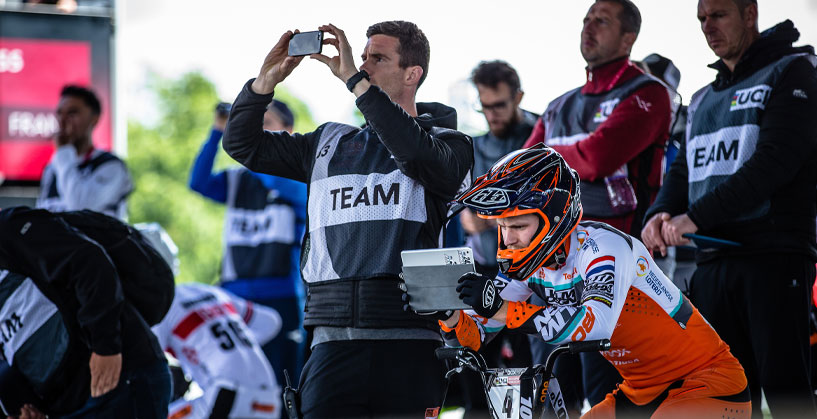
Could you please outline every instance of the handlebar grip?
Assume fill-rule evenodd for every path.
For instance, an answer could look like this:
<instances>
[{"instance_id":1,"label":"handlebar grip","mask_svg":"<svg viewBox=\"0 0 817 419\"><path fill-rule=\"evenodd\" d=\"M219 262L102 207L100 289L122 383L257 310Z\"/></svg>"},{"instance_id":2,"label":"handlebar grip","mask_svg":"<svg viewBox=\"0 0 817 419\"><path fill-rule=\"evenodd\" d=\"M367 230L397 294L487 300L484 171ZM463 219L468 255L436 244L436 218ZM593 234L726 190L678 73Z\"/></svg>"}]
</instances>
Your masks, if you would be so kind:
<instances>
[{"instance_id":1,"label":"handlebar grip","mask_svg":"<svg viewBox=\"0 0 817 419\"><path fill-rule=\"evenodd\" d=\"M568 343L568 349L570 353L574 354L582 352L588 352L601 351L606 350L611 348L611 344L609 339L599 339L601 340L581 341L577 341Z\"/></svg>"},{"instance_id":2,"label":"handlebar grip","mask_svg":"<svg viewBox=\"0 0 817 419\"><path fill-rule=\"evenodd\" d=\"M438 360L451 360L455 359L462 354L463 348L442 347L435 349L435 354Z\"/></svg>"}]
</instances>

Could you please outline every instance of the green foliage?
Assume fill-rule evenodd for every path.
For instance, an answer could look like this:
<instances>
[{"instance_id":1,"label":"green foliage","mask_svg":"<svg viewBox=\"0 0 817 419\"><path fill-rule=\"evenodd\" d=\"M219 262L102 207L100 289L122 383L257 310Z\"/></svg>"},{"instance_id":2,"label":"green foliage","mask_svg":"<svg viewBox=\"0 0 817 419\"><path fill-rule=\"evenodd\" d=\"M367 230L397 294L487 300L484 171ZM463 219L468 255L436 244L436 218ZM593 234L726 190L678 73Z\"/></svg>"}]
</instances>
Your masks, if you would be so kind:
<instances>
[{"instance_id":1,"label":"green foliage","mask_svg":"<svg viewBox=\"0 0 817 419\"><path fill-rule=\"evenodd\" d=\"M134 121L128 123L128 165L134 181L135 189L129 200L129 221L133 223L156 221L164 227L179 247L180 273L177 278L178 283L195 281L209 283L217 282L220 266L224 205L208 199L189 189L188 182L192 165L212 126L217 95L214 85L200 73L192 72L171 80L155 78L149 87L156 94L159 119L155 126L149 127ZM312 131L316 126L305 104L279 88L275 97L288 103L296 117L296 129L303 132ZM221 150L216 160L216 169L237 164Z\"/></svg>"}]
</instances>

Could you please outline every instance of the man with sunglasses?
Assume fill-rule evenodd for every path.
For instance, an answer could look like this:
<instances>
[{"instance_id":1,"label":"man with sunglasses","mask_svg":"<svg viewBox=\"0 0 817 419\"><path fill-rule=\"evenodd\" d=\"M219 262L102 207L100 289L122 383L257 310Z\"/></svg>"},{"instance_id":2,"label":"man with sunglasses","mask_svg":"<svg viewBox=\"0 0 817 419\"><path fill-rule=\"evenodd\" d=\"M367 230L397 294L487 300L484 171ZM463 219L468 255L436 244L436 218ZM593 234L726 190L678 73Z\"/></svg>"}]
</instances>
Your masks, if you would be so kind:
<instances>
[{"instance_id":1,"label":"man with sunglasses","mask_svg":"<svg viewBox=\"0 0 817 419\"><path fill-rule=\"evenodd\" d=\"M483 114L490 130L483 135L474 137L474 163L473 178L484 175L496 161L506 154L521 148L531 133L539 115L520 108L520 104L524 94L518 74L514 68L504 61L481 61L472 71L471 80L479 94L479 112ZM497 239L496 223L492 220L486 220L478 217L468 208L460 213L459 220L466 234L466 244L473 249L477 271L493 277L499 272L496 261ZM519 334L504 334L485 346L481 352L491 365L502 365L506 367L524 367L533 364L530 345L526 336ZM463 403L469 416L477 410L487 413L487 407L478 382L470 377L459 375L466 387Z\"/></svg>"},{"instance_id":2,"label":"man with sunglasses","mask_svg":"<svg viewBox=\"0 0 817 419\"><path fill-rule=\"evenodd\" d=\"M524 94L517 71L506 62L498 60L481 62L472 72L471 79L478 92L481 112L488 124L489 131L483 135L474 137L474 164L473 177L475 178L487 172L498 159L510 152L521 148L530 135L537 120L537 115L520 108L520 103ZM497 244L496 224L491 221L477 218L472 211L465 209L461 215L461 222L475 255L477 264L488 274L496 274L497 270L495 257Z\"/></svg>"}]
</instances>

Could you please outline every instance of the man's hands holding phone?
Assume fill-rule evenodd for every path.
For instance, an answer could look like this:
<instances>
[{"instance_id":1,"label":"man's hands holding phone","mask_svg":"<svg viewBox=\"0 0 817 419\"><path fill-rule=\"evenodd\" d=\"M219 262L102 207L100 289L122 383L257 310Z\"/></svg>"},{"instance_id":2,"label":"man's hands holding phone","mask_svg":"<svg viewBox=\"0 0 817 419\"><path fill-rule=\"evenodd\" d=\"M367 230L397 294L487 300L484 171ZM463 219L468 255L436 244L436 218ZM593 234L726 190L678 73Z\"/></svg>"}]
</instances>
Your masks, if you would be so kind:
<instances>
[{"instance_id":1,"label":"man's hands holding phone","mask_svg":"<svg viewBox=\"0 0 817 419\"><path fill-rule=\"evenodd\" d=\"M289 76L305 56L288 56L289 42L294 34L300 32L296 30L284 33L277 43L267 55L258 76L251 86L254 92L260 94L267 94L272 93L276 85ZM334 75L344 83L357 73L358 69L355 64L352 49L345 35L344 31L331 24L319 26L320 31L333 35L334 37L324 37L322 44L334 46L338 52L337 56L332 57L322 54L310 54L309 57L326 64ZM363 79L358 85L361 93L368 89L369 85L368 80Z\"/></svg>"},{"instance_id":2,"label":"man's hands holding phone","mask_svg":"<svg viewBox=\"0 0 817 419\"><path fill-rule=\"evenodd\" d=\"M288 44L295 32L291 31L287 31L282 36L266 57L257 78L252 83L251 87L254 92L260 94L269 94L273 92L276 85L281 82L292 73L302 60L304 56L292 57L288 55Z\"/></svg>"},{"instance_id":3,"label":"man's hands holding phone","mask_svg":"<svg viewBox=\"0 0 817 419\"><path fill-rule=\"evenodd\" d=\"M350 78L358 72L354 59L351 47L345 35L344 31L331 24L319 26L319 30L335 36L335 38L324 38L323 43L327 45L333 45L338 51L338 55L334 57L329 57L322 54L313 54L309 57L320 61L327 65L334 75L344 83Z\"/></svg>"}]
</instances>

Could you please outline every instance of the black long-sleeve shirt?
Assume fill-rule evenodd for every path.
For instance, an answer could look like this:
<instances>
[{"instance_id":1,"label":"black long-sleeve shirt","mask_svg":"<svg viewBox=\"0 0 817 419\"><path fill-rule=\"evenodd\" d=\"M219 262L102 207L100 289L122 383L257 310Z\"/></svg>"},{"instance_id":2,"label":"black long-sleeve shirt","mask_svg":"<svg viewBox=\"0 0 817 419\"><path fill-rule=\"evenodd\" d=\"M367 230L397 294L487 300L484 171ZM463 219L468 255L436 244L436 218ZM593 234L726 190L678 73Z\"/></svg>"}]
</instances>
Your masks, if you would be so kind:
<instances>
[{"instance_id":1,"label":"black long-sleeve shirt","mask_svg":"<svg viewBox=\"0 0 817 419\"><path fill-rule=\"evenodd\" d=\"M163 358L163 354L148 326L135 309L125 301L116 268L101 246L69 225L56 213L23 207L15 207L0 211L0 266L14 272L25 275L50 288L60 297L65 316L74 318L79 326L82 338L90 350L100 355L111 355L121 353L123 357L123 368L138 367Z\"/></svg>"},{"instance_id":2,"label":"black long-sleeve shirt","mask_svg":"<svg viewBox=\"0 0 817 419\"><path fill-rule=\"evenodd\" d=\"M655 202L646 215L647 220L656 213L665 211L674 216L686 212L702 234L738 241L744 245L735 252L787 252L804 253L817 259L815 244L815 194L817 183L817 71L808 58L803 57L794 60L784 71L779 82L772 90L761 121L758 141L754 153L733 175L690 205L688 201L688 168L686 158L686 144L682 144ZM721 60L711 66L719 71L712 88L717 91L727 89L756 71L786 55L798 52L814 52L810 47L794 48L790 45L796 38L794 27L784 22L766 36L760 38L749 48L731 73ZM753 208L765 201L772 203L768 214L760 219L741 223L733 222L746 208Z\"/></svg>"}]
</instances>

